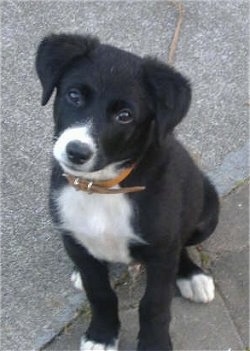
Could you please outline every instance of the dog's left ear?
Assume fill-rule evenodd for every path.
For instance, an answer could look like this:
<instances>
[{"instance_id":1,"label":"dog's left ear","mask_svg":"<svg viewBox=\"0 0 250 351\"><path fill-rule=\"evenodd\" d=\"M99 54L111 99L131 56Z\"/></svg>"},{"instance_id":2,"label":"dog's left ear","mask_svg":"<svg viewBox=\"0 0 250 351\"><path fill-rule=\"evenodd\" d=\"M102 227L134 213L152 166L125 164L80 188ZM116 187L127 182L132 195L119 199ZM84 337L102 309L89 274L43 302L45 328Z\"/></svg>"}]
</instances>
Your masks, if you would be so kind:
<instances>
[{"instance_id":1,"label":"dog's left ear","mask_svg":"<svg viewBox=\"0 0 250 351\"><path fill-rule=\"evenodd\" d=\"M153 104L155 112L156 125L159 141L163 141L167 133L173 130L175 126L179 123L186 114L190 105L191 99L191 88L187 79L185 78L171 67L154 59L149 58L145 58L143 65L144 78L149 93L153 100Z\"/></svg>"},{"instance_id":2,"label":"dog's left ear","mask_svg":"<svg viewBox=\"0 0 250 351\"><path fill-rule=\"evenodd\" d=\"M48 101L53 91L61 77L65 69L71 64L73 60L86 56L99 45L99 40L95 37L61 33L63 34L51 34L43 39L38 47L36 59L36 70L42 85L43 90L42 101L42 105L45 105Z\"/></svg>"}]
</instances>

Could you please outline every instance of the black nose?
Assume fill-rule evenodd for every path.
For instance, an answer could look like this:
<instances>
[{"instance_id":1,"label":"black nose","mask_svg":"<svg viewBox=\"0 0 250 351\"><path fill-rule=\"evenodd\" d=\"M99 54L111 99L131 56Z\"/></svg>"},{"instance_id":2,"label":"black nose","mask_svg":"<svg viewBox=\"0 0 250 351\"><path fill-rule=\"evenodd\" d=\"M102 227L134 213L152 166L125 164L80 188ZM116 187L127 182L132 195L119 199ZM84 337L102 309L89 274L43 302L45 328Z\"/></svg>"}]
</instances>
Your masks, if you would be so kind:
<instances>
[{"instance_id":1,"label":"black nose","mask_svg":"<svg viewBox=\"0 0 250 351\"><path fill-rule=\"evenodd\" d=\"M89 160L91 157L93 153L88 144L84 143L80 142L82 141L74 140L76 141L72 141L67 144L66 149L67 156L70 161L76 164L82 164Z\"/></svg>"}]
</instances>

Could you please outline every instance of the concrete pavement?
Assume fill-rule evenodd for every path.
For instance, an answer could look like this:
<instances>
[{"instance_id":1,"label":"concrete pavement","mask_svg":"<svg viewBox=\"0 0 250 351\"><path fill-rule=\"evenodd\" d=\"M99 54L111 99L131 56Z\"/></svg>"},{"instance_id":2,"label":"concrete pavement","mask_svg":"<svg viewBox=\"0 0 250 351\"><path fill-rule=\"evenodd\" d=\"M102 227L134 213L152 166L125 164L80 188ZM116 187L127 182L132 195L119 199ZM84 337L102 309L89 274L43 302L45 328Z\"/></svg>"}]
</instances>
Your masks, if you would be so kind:
<instances>
[{"instance_id":1,"label":"concrete pavement","mask_svg":"<svg viewBox=\"0 0 250 351\"><path fill-rule=\"evenodd\" d=\"M51 223L47 209L47 197L52 134L52 102L44 108L40 107L41 89L34 71L35 50L42 37L52 31L65 31L96 34L103 40L142 55L154 55L166 61L169 46L173 35L178 14L172 2L160 1L5 1L1 3L2 17L1 39L2 59L2 117L1 121L2 167L2 203L1 276L2 298L1 304L2 332L1 349L5 351L26 350L38 350L57 335L76 315L85 300L84 296L74 291L69 282L72 266ZM247 1L229 1L184 1L185 15L176 55L175 66L191 79L193 87L193 103L187 118L178 129L179 137L196 157L201 165L212 177L221 194L225 194L248 176L247 154L248 126L248 85L247 78L249 54L248 37L248 15L249 5ZM240 333L242 326L241 317L237 316L236 342L244 340ZM248 298L247 292L243 291L238 304L244 306ZM227 264L226 257L216 274L223 274ZM229 319L227 324L222 324L222 330L227 330L233 322ZM225 310L234 313L236 307L233 303ZM228 283L224 283L224 294L231 294L228 288ZM238 294L238 286L235 282L233 293ZM222 306L224 299L215 302ZM225 309L218 309L223 316ZM231 238L238 242L232 232ZM199 318L197 324L202 328Z\"/></svg>"}]
</instances>

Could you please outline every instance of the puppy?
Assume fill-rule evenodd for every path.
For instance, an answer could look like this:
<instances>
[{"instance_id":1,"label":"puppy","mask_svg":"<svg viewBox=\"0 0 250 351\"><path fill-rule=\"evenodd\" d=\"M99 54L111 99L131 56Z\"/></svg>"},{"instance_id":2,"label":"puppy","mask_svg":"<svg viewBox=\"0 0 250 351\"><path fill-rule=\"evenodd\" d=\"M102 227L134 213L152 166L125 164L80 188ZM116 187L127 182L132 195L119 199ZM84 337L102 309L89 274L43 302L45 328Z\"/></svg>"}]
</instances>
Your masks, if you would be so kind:
<instances>
[{"instance_id":1,"label":"puppy","mask_svg":"<svg viewBox=\"0 0 250 351\"><path fill-rule=\"evenodd\" d=\"M44 38L39 46L36 61L36 69L43 89L42 106L47 103L55 89L54 112L54 135L53 162L50 193L50 208L55 224L60 228L65 248L78 270L91 306L92 316L90 324L81 341L80 350L117 350L120 325L118 314L118 299L109 282L108 262L122 262L128 264L134 261L143 262L147 276L145 293L139 305L139 315L140 329L138 337L138 350L172 350L172 345L169 333L170 307L176 281L182 296L193 301L207 303L214 299L214 284L212 278L203 272L188 256L186 247L200 243L214 231L218 218L219 207L217 194L207 177L199 170L183 147L174 137L173 129L187 113L191 99L191 89L188 80L172 68L152 58L142 58L109 45L101 44L98 39L90 36L63 34L53 34Z\"/></svg>"}]
</instances>

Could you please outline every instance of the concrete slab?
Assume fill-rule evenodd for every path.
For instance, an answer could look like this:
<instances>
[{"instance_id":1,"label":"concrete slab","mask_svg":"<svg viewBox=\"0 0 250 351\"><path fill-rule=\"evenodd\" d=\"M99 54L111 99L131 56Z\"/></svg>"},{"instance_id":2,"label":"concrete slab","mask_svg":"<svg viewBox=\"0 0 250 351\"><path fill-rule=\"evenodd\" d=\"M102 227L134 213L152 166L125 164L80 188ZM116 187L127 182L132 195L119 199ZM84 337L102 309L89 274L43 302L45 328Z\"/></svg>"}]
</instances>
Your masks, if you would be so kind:
<instances>
[{"instance_id":1,"label":"concrete slab","mask_svg":"<svg viewBox=\"0 0 250 351\"><path fill-rule=\"evenodd\" d=\"M235 151L230 152L224 159L221 164L214 169L208 172L207 173L211 180L215 185L220 196L224 196L230 192L234 188L240 184L243 180L249 178L249 154L250 146L248 141L242 147Z\"/></svg>"},{"instance_id":2,"label":"concrete slab","mask_svg":"<svg viewBox=\"0 0 250 351\"><path fill-rule=\"evenodd\" d=\"M245 345L242 342L239 335L219 294L217 294L215 299L211 304L205 305L191 303L180 298L174 300L172 312L173 313L172 334L175 350L242 350Z\"/></svg>"},{"instance_id":3,"label":"concrete slab","mask_svg":"<svg viewBox=\"0 0 250 351\"><path fill-rule=\"evenodd\" d=\"M188 146L199 153L201 165L206 169L214 169L225 157L229 151L235 151L244 145L248 139L248 122L249 106L247 70L249 59L249 46L246 41L249 36L249 1L191 1L183 1L185 8L185 15L176 55L175 66L185 73L190 77L193 88L193 102L188 116L180 126L180 136Z\"/></svg>"},{"instance_id":4,"label":"concrete slab","mask_svg":"<svg viewBox=\"0 0 250 351\"><path fill-rule=\"evenodd\" d=\"M177 14L172 2L161 1L134 2L72 1L10 1L1 2L2 18L1 38L2 50L2 118L1 122L2 130L2 210L2 319L3 328L1 346L3 350L38 349L55 335L71 320L82 303L83 297L73 291L68 282L71 264L65 255L60 241L51 224L47 211L47 196L52 134L51 102L46 109L39 106L41 91L34 69L34 54L39 41L47 33L53 31L73 31L97 34L104 40L142 55L151 54L165 60L176 22ZM179 133L185 144L190 144L191 150L201 155L201 164L207 169L216 168L226 155L245 145L247 136L247 79L247 55L248 1L225 1L221 2L185 1L186 15L177 53L176 66L190 76L194 85L194 101L187 120L180 129ZM243 167L239 158L234 167Z\"/></svg>"},{"instance_id":5,"label":"concrete slab","mask_svg":"<svg viewBox=\"0 0 250 351\"><path fill-rule=\"evenodd\" d=\"M53 342L44 348L40 349L43 350L52 351L56 350L67 351L79 350L80 342L81 337L88 326L89 318L88 312L87 314L83 313L77 320L73 321L69 326L65 327L62 333L58 336L57 336Z\"/></svg>"},{"instance_id":6,"label":"concrete slab","mask_svg":"<svg viewBox=\"0 0 250 351\"><path fill-rule=\"evenodd\" d=\"M172 309L172 316L171 333L175 350L242 350L243 344L226 308L224 303L219 294L217 294L216 298L210 305L195 304L178 297L174 298ZM78 350L80 339L88 324L89 318L89 313L84 314L79 318L49 345L42 350L48 351L66 351ZM133 307L127 308L123 308L120 314L122 324L122 328L120 338L120 351L130 351L136 349L136 342L138 331L138 315L137 308ZM138 302L137 289L141 290L141 286L136 286L135 293L130 300L130 304L136 306ZM129 290L127 285L127 297L129 294Z\"/></svg>"},{"instance_id":7,"label":"concrete slab","mask_svg":"<svg viewBox=\"0 0 250 351\"><path fill-rule=\"evenodd\" d=\"M248 247L249 239L249 182L246 182L245 184L234 191L227 197L223 199L220 216L219 223L215 232L203 245L204 248L213 260L225 254L239 252Z\"/></svg>"},{"instance_id":8,"label":"concrete slab","mask_svg":"<svg viewBox=\"0 0 250 351\"><path fill-rule=\"evenodd\" d=\"M231 317L232 318L241 337L244 345L244 349L249 349L250 345L249 338L249 276L248 268L249 254L249 248L246 247L240 251L229 253L231 254L226 254L219 258L214 265L213 273L217 286Z\"/></svg>"}]
</instances>

